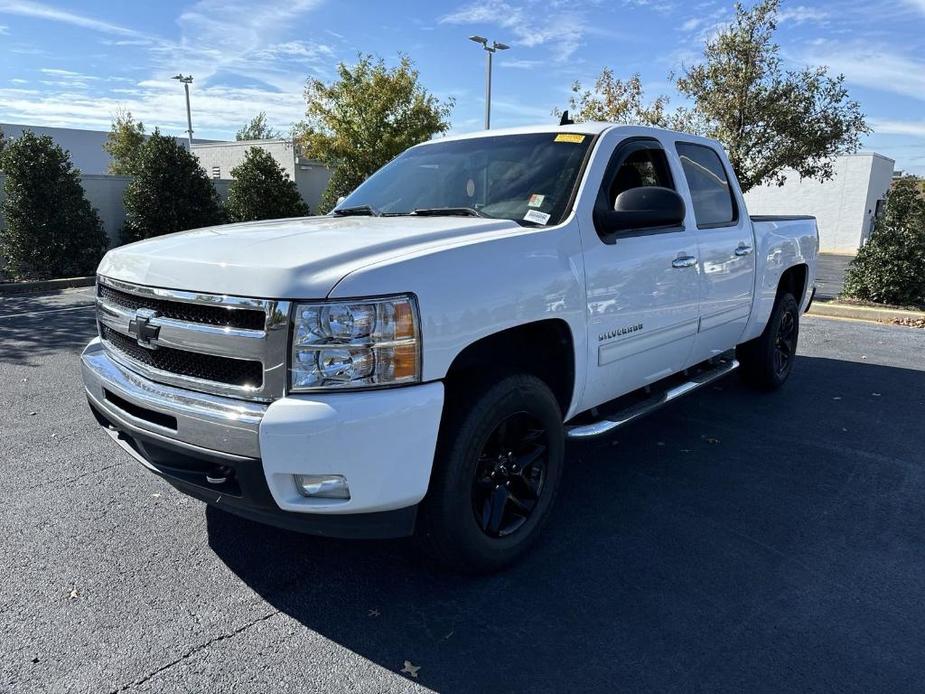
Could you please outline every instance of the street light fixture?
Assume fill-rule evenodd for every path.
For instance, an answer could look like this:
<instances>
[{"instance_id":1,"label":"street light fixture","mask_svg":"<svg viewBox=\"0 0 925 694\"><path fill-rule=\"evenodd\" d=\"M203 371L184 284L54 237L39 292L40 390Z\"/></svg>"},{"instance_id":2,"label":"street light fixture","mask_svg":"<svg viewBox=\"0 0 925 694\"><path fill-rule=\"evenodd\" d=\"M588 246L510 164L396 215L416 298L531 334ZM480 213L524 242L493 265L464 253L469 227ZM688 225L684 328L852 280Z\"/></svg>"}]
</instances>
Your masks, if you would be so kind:
<instances>
[{"instance_id":1,"label":"street light fixture","mask_svg":"<svg viewBox=\"0 0 925 694\"><path fill-rule=\"evenodd\" d=\"M188 136L189 149L192 150L192 138L193 132L191 120L190 100L189 91L189 84L192 83L193 79L192 75L183 76L182 73L171 78L180 81L184 85L186 101L188 128L187 132Z\"/></svg>"},{"instance_id":2,"label":"street light fixture","mask_svg":"<svg viewBox=\"0 0 925 694\"><path fill-rule=\"evenodd\" d=\"M492 57L495 52L510 49L509 45L495 41L490 42L487 38L477 35L469 36L469 40L480 44L487 54L486 71L485 117L484 118L484 126L486 130L490 128L491 94L492 66Z\"/></svg>"}]
</instances>

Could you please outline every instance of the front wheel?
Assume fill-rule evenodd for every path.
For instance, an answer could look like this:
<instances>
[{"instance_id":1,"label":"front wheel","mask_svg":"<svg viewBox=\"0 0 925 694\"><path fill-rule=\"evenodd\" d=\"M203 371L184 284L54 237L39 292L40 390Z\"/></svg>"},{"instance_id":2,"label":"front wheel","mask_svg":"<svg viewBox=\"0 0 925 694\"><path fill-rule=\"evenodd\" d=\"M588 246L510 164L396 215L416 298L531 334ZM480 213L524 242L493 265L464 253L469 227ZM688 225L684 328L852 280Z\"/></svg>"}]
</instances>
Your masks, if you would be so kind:
<instances>
[{"instance_id":1,"label":"front wheel","mask_svg":"<svg viewBox=\"0 0 925 694\"><path fill-rule=\"evenodd\" d=\"M454 569L474 573L495 571L517 559L535 540L548 518L559 487L564 455L564 434L560 409L552 391L540 380L530 375L510 375L488 386L472 389L447 406L429 491L421 507L419 530L426 550L441 563Z\"/></svg>"},{"instance_id":2,"label":"front wheel","mask_svg":"<svg viewBox=\"0 0 925 694\"><path fill-rule=\"evenodd\" d=\"M740 363L740 373L747 383L765 390L774 390L782 386L791 373L796 353L799 330L799 307L793 295L789 293L783 293L778 296L770 316L768 324L760 337L737 347L737 357Z\"/></svg>"}]
</instances>

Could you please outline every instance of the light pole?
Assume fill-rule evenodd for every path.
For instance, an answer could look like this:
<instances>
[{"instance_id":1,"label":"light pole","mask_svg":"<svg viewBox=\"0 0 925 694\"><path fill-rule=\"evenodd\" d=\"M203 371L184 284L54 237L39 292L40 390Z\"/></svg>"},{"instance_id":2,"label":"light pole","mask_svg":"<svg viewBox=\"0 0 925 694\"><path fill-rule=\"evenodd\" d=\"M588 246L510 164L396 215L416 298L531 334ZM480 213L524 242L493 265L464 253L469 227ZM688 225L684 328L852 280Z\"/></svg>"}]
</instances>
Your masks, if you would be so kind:
<instances>
[{"instance_id":1,"label":"light pole","mask_svg":"<svg viewBox=\"0 0 925 694\"><path fill-rule=\"evenodd\" d=\"M487 53L486 70L486 83L484 129L490 129L491 93L492 67L492 59L493 55L496 51L510 49L508 45L494 41L490 42L484 37L474 35L469 37L469 40L480 44Z\"/></svg>"},{"instance_id":2,"label":"light pole","mask_svg":"<svg viewBox=\"0 0 925 694\"><path fill-rule=\"evenodd\" d=\"M192 74L186 76L179 74L172 78L183 83L185 91L188 128L187 132L188 136L189 149L192 150L192 138L193 132L191 120L189 85L193 80Z\"/></svg>"}]
</instances>

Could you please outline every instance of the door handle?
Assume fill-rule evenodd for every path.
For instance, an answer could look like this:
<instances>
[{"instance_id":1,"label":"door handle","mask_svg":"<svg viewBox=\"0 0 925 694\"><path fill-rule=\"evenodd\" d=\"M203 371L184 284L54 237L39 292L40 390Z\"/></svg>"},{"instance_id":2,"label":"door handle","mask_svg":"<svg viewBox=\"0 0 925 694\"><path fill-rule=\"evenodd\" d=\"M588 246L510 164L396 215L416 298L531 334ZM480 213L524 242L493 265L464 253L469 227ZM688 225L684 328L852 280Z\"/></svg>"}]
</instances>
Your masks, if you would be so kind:
<instances>
[{"instance_id":1,"label":"door handle","mask_svg":"<svg viewBox=\"0 0 925 694\"><path fill-rule=\"evenodd\" d=\"M752 247L744 243L740 243L740 244L735 250L735 255L740 257L749 255L753 251Z\"/></svg>"},{"instance_id":2,"label":"door handle","mask_svg":"<svg viewBox=\"0 0 925 694\"><path fill-rule=\"evenodd\" d=\"M697 264L697 260L694 256L684 255L678 257L672 261L672 267L677 269L691 267Z\"/></svg>"}]
</instances>

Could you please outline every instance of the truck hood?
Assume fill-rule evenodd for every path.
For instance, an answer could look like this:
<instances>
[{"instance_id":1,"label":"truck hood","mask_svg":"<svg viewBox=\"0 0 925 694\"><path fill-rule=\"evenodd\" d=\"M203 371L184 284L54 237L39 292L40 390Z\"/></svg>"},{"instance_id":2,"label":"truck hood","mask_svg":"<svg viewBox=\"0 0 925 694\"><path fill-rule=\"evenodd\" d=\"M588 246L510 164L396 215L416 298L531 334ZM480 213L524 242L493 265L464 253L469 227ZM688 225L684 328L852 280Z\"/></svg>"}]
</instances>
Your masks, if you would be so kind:
<instances>
[{"instance_id":1,"label":"truck hood","mask_svg":"<svg viewBox=\"0 0 925 694\"><path fill-rule=\"evenodd\" d=\"M367 265L399 256L426 252L438 247L469 243L521 231L522 227L509 220L453 217L380 217L352 216L298 218L226 225L181 232L145 240L114 249L107 253L99 267L98 274L132 283L172 289L265 298L323 298L349 273Z\"/></svg>"}]
</instances>

